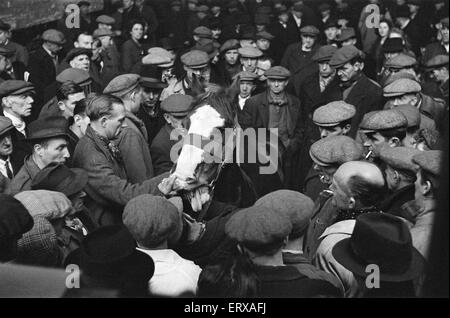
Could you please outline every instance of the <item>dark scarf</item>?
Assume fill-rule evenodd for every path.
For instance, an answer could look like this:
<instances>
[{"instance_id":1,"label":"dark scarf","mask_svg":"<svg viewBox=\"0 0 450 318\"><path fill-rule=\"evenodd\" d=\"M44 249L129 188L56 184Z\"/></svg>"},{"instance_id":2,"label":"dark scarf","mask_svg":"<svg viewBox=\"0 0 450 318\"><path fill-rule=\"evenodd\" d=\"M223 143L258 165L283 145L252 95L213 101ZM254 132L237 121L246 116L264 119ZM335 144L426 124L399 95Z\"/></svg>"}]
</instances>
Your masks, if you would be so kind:
<instances>
[{"instance_id":1,"label":"dark scarf","mask_svg":"<svg viewBox=\"0 0 450 318\"><path fill-rule=\"evenodd\" d=\"M101 142L103 142L105 146L106 146L110 153L117 162L122 163L123 163L123 161L119 148L111 141L107 139L107 138L100 135L94 130L93 129L94 134L99 138Z\"/></svg>"},{"instance_id":2,"label":"dark scarf","mask_svg":"<svg viewBox=\"0 0 450 318\"><path fill-rule=\"evenodd\" d=\"M288 101L286 93L284 92L278 95L274 94L270 89L267 96L269 104L272 105L279 107L282 107L288 104Z\"/></svg>"}]
</instances>

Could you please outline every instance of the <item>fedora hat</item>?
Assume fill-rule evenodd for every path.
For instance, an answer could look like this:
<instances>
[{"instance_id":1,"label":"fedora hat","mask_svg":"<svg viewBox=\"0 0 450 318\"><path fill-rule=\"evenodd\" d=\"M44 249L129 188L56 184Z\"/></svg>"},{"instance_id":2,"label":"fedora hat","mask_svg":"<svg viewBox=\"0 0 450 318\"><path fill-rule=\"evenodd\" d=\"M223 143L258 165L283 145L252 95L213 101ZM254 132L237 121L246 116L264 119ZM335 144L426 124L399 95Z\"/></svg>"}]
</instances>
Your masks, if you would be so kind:
<instances>
[{"instance_id":1,"label":"fedora hat","mask_svg":"<svg viewBox=\"0 0 450 318\"><path fill-rule=\"evenodd\" d=\"M34 140L45 139L64 136L68 137L68 122L64 117L60 116L48 116L34 121L29 124L28 129L27 140L32 141Z\"/></svg>"},{"instance_id":2,"label":"fedora hat","mask_svg":"<svg viewBox=\"0 0 450 318\"><path fill-rule=\"evenodd\" d=\"M32 180L32 184L31 186L33 190L37 190L41 189L60 192L69 197L83 190L88 181L88 176L85 170L77 168L69 168L63 164L52 163L41 170L39 172Z\"/></svg>"},{"instance_id":3,"label":"fedora hat","mask_svg":"<svg viewBox=\"0 0 450 318\"><path fill-rule=\"evenodd\" d=\"M371 264L379 265L380 273L380 280L390 282L399 282L412 280L421 274L424 268L425 261L422 255L413 247L411 235L408 227L403 220L390 214L373 212L364 214L358 217L351 237L338 242L333 248L332 252L333 256L339 263L352 272L357 275L363 277L367 276L366 267Z\"/></svg>"},{"instance_id":4,"label":"fedora hat","mask_svg":"<svg viewBox=\"0 0 450 318\"><path fill-rule=\"evenodd\" d=\"M95 230L87 235L79 248L70 253L65 263L79 265L84 275L107 282L115 282L122 283L128 281L143 281L148 282L154 273L155 266L152 258L148 255L136 249L136 244L134 239L127 229L122 225L111 225L102 227Z\"/></svg>"}]
</instances>

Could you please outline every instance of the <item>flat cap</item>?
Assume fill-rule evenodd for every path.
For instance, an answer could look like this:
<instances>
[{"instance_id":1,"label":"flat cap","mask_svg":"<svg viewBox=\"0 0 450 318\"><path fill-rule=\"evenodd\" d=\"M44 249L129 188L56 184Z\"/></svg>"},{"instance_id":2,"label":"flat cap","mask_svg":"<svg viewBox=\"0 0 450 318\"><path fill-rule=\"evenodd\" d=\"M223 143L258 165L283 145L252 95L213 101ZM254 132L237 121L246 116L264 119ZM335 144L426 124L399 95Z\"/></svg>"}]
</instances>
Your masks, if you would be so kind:
<instances>
[{"instance_id":1,"label":"flat cap","mask_svg":"<svg viewBox=\"0 0 450 318\"><path fill-rule=\"evenodd\" d=\"M325 11L330 10L330 5L327 3L323 3L321 4L320 4L318 8L320 12L321 12Z\"/></svg>"},{"instance_id":2,"label":"flat cap","mask_svg":"<svg viewBox=\"0 0 450 318\"><path fill-rule=\"evenodd\" d=\"M274 66L264 72L265 77L266 77L269 79L285 79L289 78L291 74L289 70L281 66Z\"/></svg>"},{"instance_id":3,"label":"flat cap","mask_svg":"<svg viewBox=\"0 0 450 318\"><path fill-rule=\"evenodd\" d=\"M26 93L32 92L34 91L34 87L32 83L20 80L7 80L1 83L0 84L0 98L3 97L13 95L22 95Z\"/></svg>"},{"instance_id":4,"label":"flat cap","mask_svg":"<svg viewBox=\"0 0 450 318\"><path fill-rule=\"evenodd\" d=\"M219 50L217 49L212 41L211 41L204 44L202 43L196 43L196 45L192 48L194 49L202 51L208 54L208 56L210 60L212 59L219 54Z\"/></svg>"},{"instance_id":5,"label":"flat cap","mask_svg":"<svg viewBox=\"0 0 450 318\"><path fill-rule=\"evenodd\" d=\"M107 28L97 28L93 33L93 37L95 38L99 38L104 36L108 36L112 37L115 36L115 33L111 30Z\"/></svg>"},{"instance_id":6,"label":"flat cap","mask_svg":"<svg viewBox=\"0 0 450 318\"><path fill-rule=\"evenodd\" d=\"M421 151L413 148L407 147L384 147L380 152L380 159L385 163L394 169L405 170L415 173L417 170L417 166L412 160L413 156L420 153Z\"/></svg>"},{"instance_id":7,"label":"flat cap","mask_svg":"<svg viewBox=\"0 0 450 318\"><path fill-rule=\"evenodd\" d=\"M299 237L303 235L308 225L313 212L314 204L311 198L299 192L290 190L279 190L266 194L255 202L255 207L259 206L268 208L279 214L285 214L290 220L292 224L292 230L289 236L291 239Z\"/></svg>"},{"instance_id":8,"label":"flat cap","mask_svg":"<svg viewBox=\"0 0 450 318\"><path fill-rule=\"evenodd\" d=\"M347 136L340 135L338 136L330 136L316 141L310 148L309 154L311 158L317 165L321 166L340 165L346 162L360 160L363 156L363 149L362 145L353 139Z\"/></svg>"},{"instance_id":9,"label":"flat cap","mask_svg":"<svg viewBox=\"0 0 450 318\"><path fill-rule=\"evenodd\" d=\"M333 55L330 61L330 66L334 68L338 68L343 66L347 63L351 61L353 59L358 57L363 58L364 58L364 56L363 52L356 48L355 46L351 45L347 45L337 50Z\"/></svg>"},{"instance_id":10,"label":"flat cap","mask_svg":"<svg viewBox=\"0 0 450 318\"><path fill-rule=\"evenodd\" d=\"M266 14L256 14L254 20L255 25L266 25L270 24L270 17Z\"/></svg>"},{"instance_id":11,"label":"flat cap","mask_svg":"<svg viewBox=\"0 0 450 318\"><path fill-rule=\"evenodd\" d=\"M262 32L257 32L256 35L256 39L265 39L270 41L274 39L274 36L270 33L266 31L260 31Z\"/></svg>"},{"instance_id":12,"label":"flat cap","mask_svg":"<svg viewBox=\"0 0 450 318\"><path fill-rule=\"evenodd\" d=\"M403 78L401 78L387 85L383 88L383 96L386 97L392 97L401 96L405 94L419 93L421 90L421 86L417 81L409 79Z\"/></svg>"},{"instance_id":13,"label":"flat cap","mask_svg":"<svg viewBox=\"0 0 450 318\"><path fill-rule=\"evenodd\" d=\"M439 68L446 65L448 66L449 62L449 55L439 54L435 56L426 61L425 66L428 69L432 69Z\"/></svg>"},{"instance_id":14,"label":"flat cap","mask_svg":"<svg viewBox=\"0 0 450 318\"><path fill-rule=\"evenodd\" d=\"M281 248L284 240L292 232L292 225L288 217L273 210L265 207L258 206L253 206L239 211L232 216L225 225L225 232L227 236L253 251L266 251Z\"/></svg>"},{"instance_id":15,"label":"flat cap","mask_svg":"<svg viewBox=\"0 0 450 318\"><path fill-rule=\"evenodd\" d=\"M207 53L199 50L192 50L188 52L181 56L181 60L184 65L191 68L202 68L207 66L209 62L209 57Z\"/></svg>"},{"instance_id":16,"label":"flat cap","mask_svg":"<svg viewBox=\"0 0 450 318\"><path fill-rule=\"evenodd\" d=\"M243 47L238 49L238 53L239 53L241 57L248 58L258 58L262 56L264 54L259 49L252 47Z\"/></svg>"},{"instance_id":17,"label":"flat cap","mask_svg":"<svg viewBox=\"0 0 450 318\"><path fill-rule=\"evenodd\" d=\"M34 140L47 139L57 137L68 136L68 122L65 117L59 116L47 116L49 117L40 118L32 122L28 125L27 132L27 140Z\"/></svg>"},{"instance_id":18,"label":"flat cap","mask_svg":"<svg viewBox=\"0 0 450 318\"><path fill-rule=\"evenodd\" d=\"M439 176L441 172L441 168L443 161L443 152L439 150L431 150L427 151L424 151L418 154L413 156L412 160L422 169L427 172L435 176Z\"/></svg>"},{"instance_id":19,"label":"flat cap","mask_svg":"<svg viewBox=\"0 0 450 318\"><path fill-rule=\"evenodd\" d=\"M87 55L90 59L92 56L92 50L85 48L72 48L67 54L65 58L66 61L68 62L72 61L75 57L82 55Z\"/></svg>"},{"instance_id":20,"label":"flat cap","mask_svg":"<svg viewBox=\"0 0 450 318\"><path fill-rule=\"evenodd\" d=\"M0 116L0 137L2 136L13 129L14 127L11 120L7 117L3 116Z\"/></svg>"},{"instance_id":21,"label":"flat cap","mask_svg":"<svg viewBox=\"0 0 450 318\"><path fill-rule=\"evenodd\" d=\"M338 38L337 39L338 42L343 42L356 37L356 35L355 31L353 27L350 27L342 29L340 34Z\"/></svg>"},{"instance_id":22,"label":"flat cap","mask_svg":"<svg viewBox=\"0 0 450 318\"><path fill-rule=\"evenodd\" d=\"M225 41L220 48L220 53L227 52L225 51L232 50L236 50L240 48L240 42L236 39L230 39L226 41Z\"/></svg>"},{"instance_id":23,"label":"flat cap","mask_svg":"<svg viewBox=\"0 0 450 318\"><path fill-rule=\"evenodd\" d=\"M409 128L416 127L420 127L421 121L421 114L418 108L408 104L406 105L400 105L395 107L394 109L400 112L404 115L407 120L408 124L407 127Z\"/></svg>"},{"instance_id":24,"label":"flat cap","mask_svg":"<svg viewBox=\"0 0 450 318\"><path fill-rule=\"evenodd\" d=\"M16 49L7 47L3 46L0 46L0 56L11 57L15 54L15 50Z\"/></svg>"},{"instance_id":25,"label":"flat cap","mask_svg":"<svg viewBox=\"0 0 450 318\"><path fill-rule=\"evenodd\" d=\"M117 76L110 81L103 91L104 94L111 94L117 96L123 96L131 91L137 87L140 83L140 76L136 74L123 74L118 76Z\"/></svg>"},{"instance_id":26,"label":"flat cap","mask_svg":"<svg viewBox=\"0 0 450 318\"><path fill-rule=\"evenodd\" d=\"M407 128L408 124L407 120L403 114L395 109L387 110L373 111L365 114L360 125L361 131L365 133L368 132L373 132L382 130L397 129Z\"/></svg>"},{"instance_id":27,"label":"flat cap","mask_svg":"<svg viewBox=\"0 0 450 318\"><path fill-rule=\"evenodd\" d=\"M113 25L115 23L115 19L113 17L106 15L101 15L96 18L96 22L99 23L110 25Z\"/></svg>"},{"instance_id":28,"label":"flat cap","mask_svg":"<svg viewBox=\"0 0 450 318\"><path fill-rule=\"evenodd\" d=\"M157 89L163 89L167 87L168 85L168 84L158 79L150 77L141 77L141 86L146 88Z\"/></svg>"},{"instance_id":29,"label":"flat cap","mask_svg":"<svg viewBox=\"0 0 450 318\"><path fill-rule=\"evenodd\" d=\"M196 9L197 12L203 12L205 13L209 11L209 7L206 5L201 5L202 6L198 6Z\"/></svg>"},{"instance_id":30,"label":"flat cap","mask_svg":"<svg viewBox=\"0 0 450 318\"><path fill-rule=\"evenodd\" d=\"M204 26L200 26L196 28L195 28L192 34L202 38L207 38L212 39L212 31L208 28Z\"/></svg>"},{"instance_id":31,"label":"flat cap","mask_svg":"<svg viewBox=\"0 0 450 318\"><path fill-rule=\"evenodd\" d=\"M174 57L170 52L163 48L159 47L153 47L148 50L148 54L142 58L142 63L145 64L155 65L159 67L164 68L170 67L174 65Z\"/></svg>"},{"instance_id":32,"label":"flat cap","mask_svg":"<svg viewBox=\"0 0 450 318\"><path fill-rule=\"evenodd\" d=\"M317 126L328 127L332 127L337 125L342 122L349 120L354 117L356 113L356 109L354 106L343 101L335 101L327 104L316 109L313 114L313 121Z\"/></svg>"},{"instance_id":33,"label":"flat cap","mask_svg":"<svg viewBox=\"0 0 450 318\"><path fill-rule=\"evenodd\" d=\"M420 81L416 75L406 70L399 70L401 71L391 73L385 81L384 83L384 87L398 80L399 79L409 79L415 81L419 83Z\"/></svg>"},{"instance_id":34,"label":"flat cap","mask_svg":"<svg viewBox=\"0 0 450 318\"><path fill-rule=\"evenodd\" d=\"M189 95L179 94L173 94L164 99L161 103L161 108L164 112L172 114L175 116L186 116L191 110L193 99L193 97Z\"/></svg>"},{"instance_id":35,"label":"flat cap","mask_svg":"<svg viewBox=\"0 0 450 318\"><path fill-rule=\"evenodd\" d=\"M335 52L339 49L338 48L332 45L324 45L326 46L321 46L312 57L312 60L316 62L329 62Z\"/></svg>"},{"instance_id":36,"label":"flat cap","mask_svg":"<svg viewBox=\"0 0 450 318\"><path fill-rule=\"evenodd\" d=\"M307 35L311 36L316 37L320 34L320 32L317 28L317 27L310 25L306 25L308 26L305 26L300 29L300 33L303 35Z\"/></svg>"},{"instance_id":37,"label":"flat cap","mask_svg":"<svg viewBox=\"0 0 450 318\"><path fill-rule=\"evenodd\" d=\"M92 81L92 80L89 73L85 70L73 68L67 68L59 74L57 75L56 80L57 82L62 83L68 82L70 81L75 83L81 86L89 85Z\"/></svg>"},{"instance_id":38,"label":"flat cap","mask_svg":"<svg viewBox=\"0 0 450 318\"><path fill-rule=\"evenodd\" d=\"M0 30L9 31L11 29L11 25L7 23L0 19Z\"/></svg>"},{"instance_id":39,"label":"flat cap","mask_svg":"<svg viewBox=\"0 0 450 318\"><path fill-rule=\"evenodd\" d=\"M387 38L382 47L384 53L398 53L403 51L404 50L403 41L401 38Z\"/></svg>"},{"instance_id":40,"label":"flat cap","mask_svg":"<svg viewBox=\"0 0 450 318\"><path fill-rule=\"evenodd\" d=\"M408 68L412 67L417 64L417 60L413 57L407 54L401 53L400 54L388 59L385 64L385 67L389 68L398 69Z\"/></svg>"},{"instance_id":41,"label":"flat cap","mask_svg":"<svg viewBox=\"0 0 450 318\"><path fill-rule=\"evenodd\" d=\"M49 29L45 31L44 31L41 38L42 38L42 40L54 43L59 45L63 45L66 41L63 33L57 30L53 29Z\"/></svg>"},{"instance_id":42,"label":"flat cap","mask_svg":"<svg viewBox=\"0 0 450 318\"><path fill-rule=\"evenodd\" d=\"M172 7L176 6L180 6L182 5L180 0L175 0L171 2L170 5Z\"/></svg>"},{"instance_id":43,"label":"flat cap","mask_svg":"<svg viewBox=\"0 0 450 318\"><path fill-rule=\"evenodd\" d=\"M326 30L326 29L334 27L335 28L339 28L339 24L338 24L336 19L328 19L324 25L324 30Z\"/></svg>"},{"instance_id":44,"label":"flat cap","mask_svg":"<svg viewBox=\"0 0 450 318\"><path fill-rule=\"evenodd\" d=\"M301 3L298 2L294 4L292 8L293 12L294 11L300 12L304 10L304 5Z\"/></svg>"},{"instance_id":45,"label":"flat cap","mask_svg":"<svg viewBox=\"0 0 450 318\"><path fill-rule=\"evenodd\" d=\"M243 71L239 73L238 72L239 79L242 81L256 81L254 80L258 79L258 75L253 72Z\"/></svg>"}]
</instances>

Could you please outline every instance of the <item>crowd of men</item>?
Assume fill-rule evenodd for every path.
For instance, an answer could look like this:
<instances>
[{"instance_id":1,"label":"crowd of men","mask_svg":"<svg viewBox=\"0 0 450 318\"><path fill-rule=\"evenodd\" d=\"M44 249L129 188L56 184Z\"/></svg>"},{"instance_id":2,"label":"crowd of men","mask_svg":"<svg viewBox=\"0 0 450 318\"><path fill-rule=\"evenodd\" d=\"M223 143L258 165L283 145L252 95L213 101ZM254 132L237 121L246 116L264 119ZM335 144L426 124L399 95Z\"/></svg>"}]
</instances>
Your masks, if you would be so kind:
<instances>
[{"instance_id":1,"label":"crowd of men","mask_svg":"<svg viewBox=\"0 0 450 318\"><path fill-rule=\"evenodd\" d=\"M448 0L297 1L293 0L211 0L163 1L119 0L107 11L90 15L88 1L77 2L81 15L80 29L67 27L64 18L41 35L42 46L28 53L27 43L17 44L9 24L0 21L0 262L54 268L77 264L82 272L82 288L68 291L67 296L97 295L132 297L422 297L431 248L448 133L449 81L449 33ZM171 138L172 131L185 128L193 106L200 97L225 90L235 92L232 101L238 127L278 130L279 169L272 175L260 175L244 163L240 167L256 192L256 200L243 206L213 200L216 213L199 221L179 196L168 196L161 185L174 165L171 150L178 141ZM374 264L379 268L381 288L366 285L367 267Z\"/></svg>"}]
</instances>

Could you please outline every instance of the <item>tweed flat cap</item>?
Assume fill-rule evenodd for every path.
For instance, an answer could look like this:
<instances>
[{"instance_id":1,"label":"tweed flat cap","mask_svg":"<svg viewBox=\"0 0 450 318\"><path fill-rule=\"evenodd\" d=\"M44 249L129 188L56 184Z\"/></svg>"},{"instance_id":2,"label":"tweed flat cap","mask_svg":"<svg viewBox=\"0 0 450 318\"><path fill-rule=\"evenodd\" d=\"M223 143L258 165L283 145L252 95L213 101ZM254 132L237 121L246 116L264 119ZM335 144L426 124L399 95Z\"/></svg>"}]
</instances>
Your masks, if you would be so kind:
<instances>
[{"instance_id":1,"label":"tweed flat cap","mask_svg":"<svg viewBox=\"0 0 450 318\"><path fill-rule=\"evenodd\" d=\"M87 71L80 69L72 68L68 68L63 71L59 74L57 75L56 80L57 82L61 83L65 83L70 81L75 83L81 86L85 86L91 84L92 80L89 73Z\"/></svg>"},{"instance_id":2,"label":"tweed flat cap","mask_svg":"<svg viewBox=\"0 0 450 318\"><path fill-rule=\"evenodd\" d=\"M343 101L334 101L318 108L314 111L313 116L313 121L316 125L324 127L332 127L337 125L342 122L349 120L356 114L356 109L354 106Z\"/></svg>"},{"instance_id":3,"label":"tweed flat cap","mask_svg":"<svg viewBox=\"0 0 450 318\"><path fill-rule=\"evenodd\" d=\"M258 58L262 56L263 54L259 49L252 47L241 47L243 48L239 48L238 51L241 56L241 57L248 58Z\"/></svg>"},{"instance_id":4,"label":"tweed flat cap","mask_svg":"<svg viewBox=\"0 0 450 318\"><path fill-rule=\"evenodd\" d=\"M266 14L256 14L254 20L255 25L266 25L270 24L270 17Z\"/></svg>"},{"instance_id":5,"label":"tweed flat cap","mask_svg":"<svg viewBox=\"0 0 450 318\"><path fill-rule=\"evenodd\" d=\"M385 64L385 67L390 68L397 69L408 68L412 67L417 64L417 60L413 57L409 55L402 53L398 55L388 59Z\"/></svg>"},{"instance_id":6,"label":"tweed flat cap","mask_svg":"<svg viewBox=\"0 0 450 318\"><path fill-rule=\"evenodd\" d=\"M363 146L350 137L341 135L342 136L330 136L316 141L310 148L309 154L311 158L317 165L321 166L340 165L349 161L356 161L362 159L363 155Z\"/></svg>"},{"instance_id":7,"label":"tweed flat cap","mask_svg":"<svg viewBox=\"0 0 450 318\"><path fill-rule=\"evenodd\" d=\"M253 72L243 71L239 73L238 72L239 79L242 81L256 81L254 80L258 79L258 75Z\"/></svg>"},{"instance_id":8,"label":"tweed flat cap","mask_svg":"<svg viewBox=\"0 0 450 318\"><path fill-rule=\"evenodd\" d=\"M53 29L49 29L45 31L44 31L41 38L42 38L42 40L46 41L60 45L63 45L66 41L63 33L57 30Z\"/></svg>"},{"instance_id":9,"label":"tweed flat cap","mask_svg":"<svg viewBox=\"0 0 450 318\"><path fill-rule=\"evenodd\" d=\"M401 38L387 38L382 47L384 53L398 53L403 51L404 50L403 41Z\"/></svg>"},{"instance_id":10,"label":"tweed flat cap","mask_svg":"<svg viewBox=\"0 0 450 318\"><path fill-rule=\"evenodd\" d=\"M338 48L332 45L324 45L326 46L321 46L317 51L312 57L312 60L318 62L326 62L330 61L333 55L338 49Z\"/></svg>"},{"instance_id":11,"label":"tweed flat cap","mask_svg":"<svg viewBox=\"0 0 450 318\"><path fill-rule=\"evenodd\" d=\"M193 99L190 95L178 94L172 94L162 101L161 108L164 112L172 114L176 116L186 116L190 112L193 100Z\"/></svg>"},{"instance_id":12,"label":"tweed flat cap","mask_svg":"<svg viewBox=\"0 0 450 318\"><path fill-rule=\"evenodd\" d=\"M270 33L266 31L262 31L257 33L256 34L256 39L265 39L270 41L274 39L275 37Z\"/></svg>"},{"instance_id":13,"label":"tweed flat cap","mask_svg":"<svg viewBox=\"0 0 450 318\"><path fill-rule=\"evenodd\" d=\"M303 35L307 35L311 36L316 37L320 34L320 32L317 28L317 27L310 25L308 25L301 28L300 29L300 33Z\"/></svg>"},{"instance_id":14,"label":"tweed flat cap","mask_svg":"<svg viewBox=\"0 0 450 318\"><path fill-rule=\"evenodd\" d=\"M11 57L15 54L15 49L6 47L0 46L0 56Z\"/></svg>"},{"instance_id":15,"label":"tweed flat cap","mask_svg":"<svg viewBox=\"0 0 450 318\"><path fill-rule=\"evenodd\" d=\"M67 54L65 58L66 61L68 62L72 61L75 57L82 55L87 55L89 58L89 60L92 56L92 50L84 48L73 48L75 49L71 49Z\"/></svg>"},{"instance_id":16,"label":"tweed flat cap","mask_svg":"<svg viewBox=\"0 0 450 318\"><path fill-rule=\"evenodd\" d=\"M392 73L391 73L385 81L384 83L384 87L394 82L399 79L409 79L415 81L419 83L420 81L417 76L412 73L405 70L400 70L400 71Z\"/></svg>"},{"instance_id":17,"label":"tweed flat cap","mask_svg":"<svg viewBox=\"0 0 450 318\"><path fill-rule=\"evenodd\" d=\"M365 114L360 125L361 131L366 132L373 132L382 130L407 128L408 122L404 115L400 112L394 109L387 110L373 111Z\"/></svg>"},{"instance_id":18,"label":"tweed flat cap","mask_svg":"<svg viewBox=\"0 0 450 318\"><path fill-rule=\"evenodd\" d=\"M405 170L415 173L418 169L417 165L412 161L413 156L417 154L421 153L421 151L413 148L407 147L384 147L380 152L380 159L385 163L394 169Z\"/></svg>"},{"instance_id":19,"label":"tweed flat cap","mask_svg":"<svg viewBox=\"0 0 450 318\"><path fill-rule=\"evenodd\" d=\"M112 37L115 36L115 33L109 29L107 28L98 28L100 29L96 29L93 33L93 37L96 38L98 38L106 36Z\"/></svg>"},{"instance_id":20,"label":"tweed flat cap","mask_svg":"<svg viewBox=\"0 0 450 318\"><path fill-rule=\"evenodd\" d=\"M421 90L421 85L417 82L413 80L404 78L395 81L387 85L383 88L383 96L386 97L392 97L401 96L405 94L419 93Z\"/></svg>"},{"instance_id":21,"label":"tweed flat cap","mask_svg":"<svg viewBox=\"0 0 450 318\"><path fill-rule=\"evenodd\" d=\"M209 62L209 57L207 53L199 50L192 50L188 52L181 56L181 60L184 65L190 68L202 68L207 66Z\"/></svg>"},{"instance_id":22,"label":"tweed flat cap","mask_svg":"<svg viewBox=\"0 0 450 318\"><path fill-rule=\"evenodd\" d=\"M163 48L159 47L153 47L148 50L148 54L142 58L142 63L145 64L155 65L159 67L164 68L170 67L174 65L174 57L170 52Z\"/></svg>"},{"instance_id":23,"label":"tweed flat cap","mask_svg":"<svg viewBox=\"0 0 450 318\"><path fill-rule=\"evenodd\" d=\"M227 52L225 51L232 50L238 50L241 46L240 47L240 42L236 39L230 39L226 41L225 41L221 47L220 48L220 53Z\"/></svg>"},{"instance_id":24,"label":"tweed flat cap","mask_svg":"<svg viewBox=\"0 0 450 318\"><path fill-rule=\"evenodd\" d=\"M43 190L34 190L30 191L23 191L13 196L22 203L29 212L31 216L40 216L50 221L63 218L66 216L76 212L72 205L71 201L62 193L53 191Z\"/></svg>"},{"instance_id":25,"label":"tweed flat cap","mask_svg":"<svg viewBox=\"0 0 450 318\"><path fill-rule=\"evenodd\" d=\"M212 39L212 31L208 28L204 26L200 26L196 28L195 28L193 32L193 34L199 37L203 38L207 38Z\"/></svg>"},{"instance_id":26,"label":"tweed flat cap","mask_svg":"<svg viewBox=\"0 0 450 318\"><path fill-rule=\"evenodd\" d=\"M439 68L446 65L448 66L449 62L449 56L447 55L439 54L426 61L425 66L428 69L432 69Z\"/></svg>"},{"instance_id":27,"label":"tweed flat cap","mask_svg":"<svg viewBox=\"0 0 450 318\"><path fill-rule=\"evenodd\" d=\"M430 150L428 151L424 151L412 157L413 162L417 164L420 168L431 174L435 176L439 176L441 172L441 168L443 161L443 152L439 150Z\"/></svg>"},{"instance_id":28,"label":"tweed flat cap","mask_svg":"<svg viewBox=\"0 0 450 318\"><path fill-rule=\"evenodd\" d=\"M418 108L408 104L409 105L400 105L395 107L394 109L400 112L404 115L407 120L408 124L407 128L418 127L419 127L421 122L421 116L420 112Z\"/></svg>"},{"instance_id":29,"label":"tweed flat cap","mask_svg":"<svg viewBox=\"0 0 450 318\"><path fill-rule=\"evenodd\" d=\"M131 91L137 87L140 83L140 76L136 74L123 74L118 76L117 76L110 81L103 91L104 94L111 94L117 96L123 96Z\"/></svg>"},{"instance_id":30,"label":"tweed flat cap","mask_svg":"<svg viewBox=\"0 0 450 318\"><path fill-rule=\"evenodd\" d=\"M363 52L356 48L355 46L351 45L347 45L337 50L333 55L330 61L330 66L334 68L338 68L343 66L347 63L351 61L353 59L358 57L363 58L364 58L364 56Z\"/></svg>"},{"instance_id":31,"label":"tweed flat cap","mask_svg":"<svg viewBox=\"0 0 450 318\"><path fill-rule=\"evenodd\" d=\"M20 80L7 80L1 83L0 84L0 98L3 97L13 95L22 95L26 93L32 92L34 91L34 87L32 83Z\"/></svg>"},{"instance_id":32,"label":"tweed flat cap","mask_svg":"<svg viewBox=\"0 0 450 318\"><path fill-rule=\"evenodd\" d=\"M125 207L122 216L123 222L135 239L137 241L147 247L157 246L167 240L178 230L181 223L181 216L175 206L169 201L163 197L155 196L148 194L144 194L136 197L129 201Z\"/></svg>"},{"instance_id":33,"label":"tweed flat cap","mask_svg":"<svg viewBox=\"0 0 450 318\"><path fill-rule=\"evenodd\" d=\"M352 38L355 38L356 36L356 35L355 31L353 27L347 27L349 28L342 29L340 34L338 38L337 39L338 42L343 42Z\"/></svg>"},{"instance_id":34,"label":"tweed flat cap","mask_svg":"<svg viewBox=\"0 0 450 318\"><path fill-rule=\"evenodd\" d=\"M9 118L4 116L0 116L0 137L1 137L5 134L10 131L14 128L14 126Z\"/></svg>"},{"instance_id":35,"label":"tweed flat cap","mask_svg":"<svg viewBox=\"0 0 450 318\"><path fill-rule=\"evenodd\" d=\"M311 198L297 191L285 190L278 190L265 195L255 202L255 207L261 206L270 209L278 214L286 214L289 218L292 224L292 230L289 236L292 239L303 235L308 225L313 212L314 204Z\"/></svg>"},{"instance_id":36,"label":"tweed flat cap","mask_svg":"<svg viewBox=\"0 0 450 318\"><path fill-rule=\"evenodd\" d=\"M290 220L284 215L278 213L269 208L258 206L253 206L239 211L232 216L225 225L225 232L227 236L253 251L264 251L268 249L281 248L283 241L292 231L292 225Z\"/></svg>"},{"instance_id":37,"label":"tweed flat cap","mask_svg":"<svg viewBox=\"0 0 450 318\"><path fill-rule=\"evenodd\" d=\"M269 79L287 79L289 78L291 74L289 70L281 66L274 66L264 72L265 77L266 77Z\"/></svg>"},{"instance_id":38,"label":"tweed flat cap","mask_svg":"<svg viewBox=\"0 0 450 318\"><path fill-rule=\"evenodd\" d=\"M115 23L115 19L113 17L106 15L101 15L96 18L96 22L99 23L110 25L113 25Z\"/></svg>"}]
</instances>

